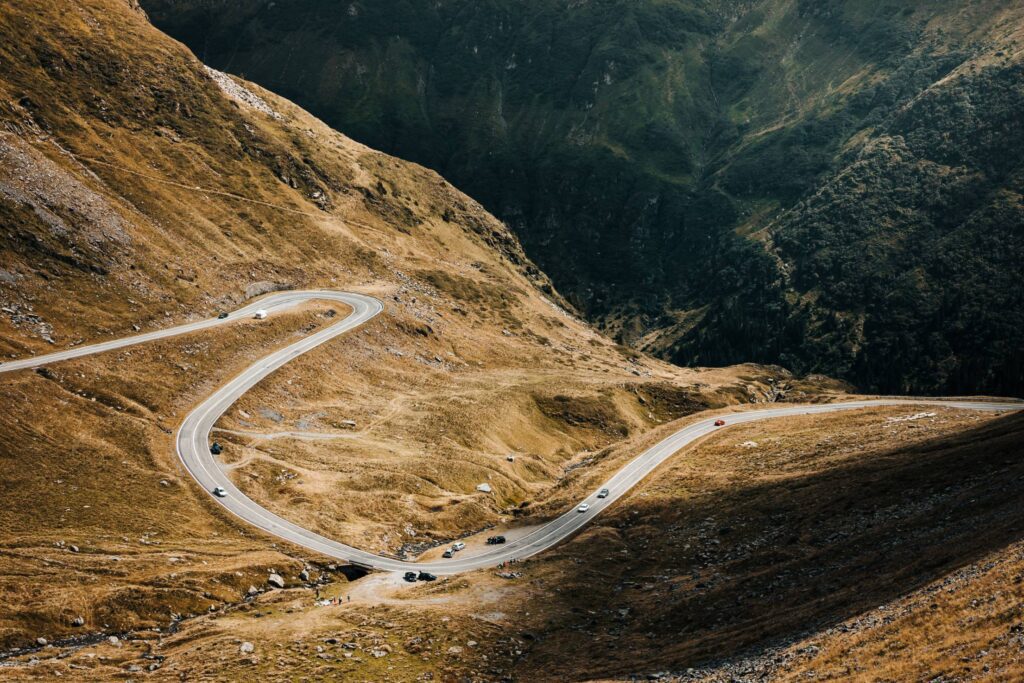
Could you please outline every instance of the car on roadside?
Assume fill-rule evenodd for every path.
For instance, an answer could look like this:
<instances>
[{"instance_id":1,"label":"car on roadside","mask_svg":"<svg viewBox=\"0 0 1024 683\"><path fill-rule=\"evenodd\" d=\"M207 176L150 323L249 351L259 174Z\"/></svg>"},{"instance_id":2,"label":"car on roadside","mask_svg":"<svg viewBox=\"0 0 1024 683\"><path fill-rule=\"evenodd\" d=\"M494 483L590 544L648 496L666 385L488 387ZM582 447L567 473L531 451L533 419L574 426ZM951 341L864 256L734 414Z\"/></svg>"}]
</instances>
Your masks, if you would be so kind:
<instances>
[{"instance_id":1,"label":"car on roadside","mask_svg":"<svg viewBox=\"0 0 1024 683\"><path fill-rule=\"evenodd\" d=\"M577 507L577 512L583 513L586 512L590 509L590 505L587 503L583 503Z\"/></svg>"},{"instance_id":2,"label":"car on roadside","mask_svg":"<svg viewBox=\"0 0 1024 683\"><path fill-rule=\"evenodd\" d=\"M220 319L225 319L230 315L226 312L222 312L218 314L217 318Z\"/></svg>"},{"instance_id":3,"label":"car on roadside","mask_svg":"<svg viewBox=\"0 0 1024 683\"><path fill-rule=\"evenodd\" d=\"M420 581L434 581L438 578L434 574L427 572L421 571L416 578Z\"/></svg>"},{"instance_id":4,"label":"car on roadside","mask_svg":"<svg viewBox=\"0 0 1024 683\"><path fill-rule=\"evenodd\" d=\"M403 577L406 582L417 582L417 576L416 572L410 571L405 572Z\"/></svg>"},{"instance_id":5,"label":"car on roadside","mask_svg":"<svg viewBox=\"0 0 1024 683\"><path fill-rule=\"evenodd\" d=\"M506 538L502 535L495 535L487 538L486 543L489 545L495 545L502 544L506 543Z\"/></svg>"},{"instance_id":6,"label":"car on roadside","mask_svg":"<svg viewBox=\"0 0 1024 683\"><path fill-rule=\"evenodd\" d=\"M723 419L719 419L714 422L714 426L723 426L726 424L724 420Z\"/></svg>"},{"instance_id":7,"label":"car on roadside","mask_svg":"<svg viewBox=\"0 0 1024 683\"><path fill-rule=\"evenodd\" d=\"M267 311L264 309L260 309L255 312L254 318L261 320L267 318Z\"/></svg>"},{"instance_id":8,"label":"car on roadside","mask_svg":"<svg viewBox=\"0 0 1024 683\"><path fill-rule=\"evenodd\" d=\"M442 557L446 559L454 557L453 556L453 550L451 549L447 549L443 552Z\"/></svg>"},{"instance_id":9,"label":"car on roadside","mask_svg":"<svg viewBox=\"0 0 1024 683\"><path fill-rule=\"evenodd\" d=\"M606 498L609 496L610 492L608 488L603 488L598 492L597 497L600 498Z\"/></svg>"},{"instance_id":10,"label":"car on roadside","mask_svg":"<svg viewBox=\"0 0 1024 683\"><path fill-rule=\"evenodd\" d=\"M465 548L465 543L463 542L455 542L451 547L452 552L456 552L460 551Z\"/></svg>"},{"instance_id":11,"label":"car on roadside","mask_svg":"<svg viewBox=\"0 0 1024 683\"><path fill-rule=\"evenodd\" d=\"M223 498L227 496L227 490L222 487L217 485L212 491L213 495L218 497Z\"/></svg>"},{"instance_id":12,"label":"car on roadside","mask_svg":"<svg viewBox=\"0 0 1024 683\"><path fill-rule=\"evenodd\" d=\"M221 445L217 442L215 442L211 445L210 450L211 454L218 455L222 453L223 449Z\"/></svg>"}]
</instances>

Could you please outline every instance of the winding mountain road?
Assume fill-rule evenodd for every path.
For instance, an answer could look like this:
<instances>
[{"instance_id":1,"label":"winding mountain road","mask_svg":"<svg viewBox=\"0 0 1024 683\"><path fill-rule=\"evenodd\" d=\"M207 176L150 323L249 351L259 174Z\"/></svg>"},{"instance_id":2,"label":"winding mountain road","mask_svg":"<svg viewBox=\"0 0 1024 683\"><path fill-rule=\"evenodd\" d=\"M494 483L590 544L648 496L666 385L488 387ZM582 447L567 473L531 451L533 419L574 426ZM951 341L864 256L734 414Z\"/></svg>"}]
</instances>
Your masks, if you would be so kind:
<instances>
[{"instance_id":1,"label":"winding mountain road","mask_svg":"<svg viewBox=\"0 0 1024 683\"><path fill-rule=\"evenodd\" d=\"M258 505L236 488L209 448L211 430L217 421L239 397L264 378L293 359L375 317L384 309L380 301L365 295L325 290L276 292L235 311L223 319L211 319L154 332L0 364L0 373L30 368L210 328L252 316L261 308L272 314L312 300L336 301L352 307L352 313L338 322L257 361L206 399L186 417L177 433L177 452L186 469L208 493L218 486L227 490L227 497L213 497L215 501L240 519L270 534L329 557L374 569L389 571L421 570L446 575L494 566L507 560L528 558L563 541L594 518L679 450L719 428L713 424L718 417L710 417L687 425L637 456L599 487L609 489L608 498L597 498L596 491L583 500L591 507L585 512L576 512L576 507L519 539L472 554L467 550L451 559L417 563L379 556L332 540L293 523ZM825 413L884 405L928 405L986 411L1024 410L1024 402L906 399L877 399L818 405L792 405L727 414L728 425L790 416Z\"/></svg>"}]
</instances>

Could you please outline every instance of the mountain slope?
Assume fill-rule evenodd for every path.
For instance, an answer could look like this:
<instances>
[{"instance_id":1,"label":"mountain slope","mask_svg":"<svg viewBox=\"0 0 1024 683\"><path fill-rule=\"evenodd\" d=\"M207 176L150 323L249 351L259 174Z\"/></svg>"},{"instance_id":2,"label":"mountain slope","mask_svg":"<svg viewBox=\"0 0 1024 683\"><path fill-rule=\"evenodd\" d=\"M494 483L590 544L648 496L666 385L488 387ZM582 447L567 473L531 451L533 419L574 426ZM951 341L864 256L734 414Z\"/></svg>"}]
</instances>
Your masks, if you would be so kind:
<instances>
[{"instance_id":1,"label":"mountain slope","mask_svg":"<svg viewBox=\"0 0 1024 683\"><path fill-rule=\"evenodd\" d=\"M870 391L1019 393L1024 387L1020 354L1009 332L1024 324L1024 312L1004 264L1021 252L1019 120L1022 11L1015 2L789 2L784 0L562 3L554 0L416 3L321 3L309 1L144 0L156 24L184 41L209 64L243 74L291 97L357 138L443 171L508 223L575 306L624 340L686 365L756 360L845 376ZM881 152L899 137L914 158ZM950 269L938 248L969 267Z\"/></svg>"},{"instance_id":2,"label":"mountain slope","mask_svg":"<svg viewBox=\"0 0 1024 683\"><path fill-rule=\"evenodd\" d=\"M704 407L773 400L792 382L794 395L813 386L792 381L781 369L751 366L698 372L679 369L617 346L564 311L557 294L503 225L434 172L369 149L333 131L300 108L254 85L206 68L181 45L154 29L134 3L119 0L13 1L0 14L0 330L3 359L29 356L215 316L276 289L320 288L364 292L385 302L385 312L363 327L296 359L248 392L217 425L223 464L242 491L291 520L374 552L413 554L470 531L534 515L532 504L574 490L562 478L608 445ZM190 409L269 351L329 325L347 312L327 303L304 306L262 321L242 320L216 329L0 376L0 598L0 648L32 647L39 637L68 647L118 634L156 641L186 618L240 604L266 589L269 570L277 570L291 586L344 580L337 567L258 533L229 516L182 470L173 436ZM293 438L289 432L314 432L328 439Z\"/></svg>"}]
</instances>

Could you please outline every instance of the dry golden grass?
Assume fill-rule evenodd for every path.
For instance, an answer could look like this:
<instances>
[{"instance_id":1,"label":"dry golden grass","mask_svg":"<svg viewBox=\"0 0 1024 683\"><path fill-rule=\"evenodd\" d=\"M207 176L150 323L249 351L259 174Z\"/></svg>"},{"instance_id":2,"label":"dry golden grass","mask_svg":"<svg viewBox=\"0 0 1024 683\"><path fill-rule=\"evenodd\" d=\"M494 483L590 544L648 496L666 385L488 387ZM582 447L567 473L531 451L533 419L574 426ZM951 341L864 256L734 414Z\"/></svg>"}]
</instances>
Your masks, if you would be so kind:
<instances>
[{"instance_id":1,"label":"dry golden grass","mask_svg":"<svg viewBox=\"0 0 1024 683\"><path fill-rule=\"evenodd\" d=\"M219 426L236 431L343 431L357 438L331 441L263 440L221 432L238 484L268 506L302 523L374 550L398 551L405 543L433 542L512 519L509 508L567 490L562 468L620 440L706 406L764 400L770 381L785 379L778 369L682 370L624 351L574 319L503 226L433 172L374 152L332 131L293 105L249 84L239 84L264 100L275 116L227 95L183 47L155 31L140 13L121 0L38 2L12 0L0 15L0 235L0 357L20 357L209 317L275 288L334 288L366 292L386 301L385 315L283 368L240 401ZM264 586L268 567L277 567L292 582L299 566L317 559L252 531L222 513L184 473L175 457L173 433L189 408L260 355L330 323L325 306L312 306L260 323L246 323L0 378L0 454L6 475L0 487L0 649L85 634L168 627L173 618L240 601L250 584ZM493 484L493 497L475 492L482 480Z\"/></svg>"},{"instance_id":2,"label":"dry golden grass","mask_svg":"<svg viewBox=\"0 0 1024 683\"><path fill-rule=\"evenodd\" d=\"M163 656L157 677L298 679L415 680L428 673L436 680L589 680L695 667L692 679L727 682L744 671L760 680L933 680L1017 680L1020 674L1021 598L1024 555L1017 540L1022 521L1016 502L1021 479L1020 436L1024 419L939 410L934 417L897 421L917 411L901 408L748 425L723 431L671 461L590 528L560 548L512 568L524 577L508 581L487 570L412 588L383 575L323 587L322 597L351 595L352 602L330 607L313 607L314 590L302 589L266 594L248 605L185 621L178 633L161 637L149 632L120 647L55 648L49 653L70 652L65 659L46 658L35 667L16 669L40 679L71 672L98 680ZM255 645L251 655L238 651L245 640Z\"/></svg>"},{"instance_id":3,"label":"dry golden grass","mask_svg":"<svg viewBox=\"0 0 1024 683\"><path fill-rule=\"evenodd\" d=\"M827 401L845 388L818 378L796 382L774 367L680 370L617 347L573 318L503 226L432 172L373 152L331 131L291 104L246 83L278 117L227 97L193 57L120 0L42 3L12 0L0 15L0 231L0 355L23 356L210 316L276 287L326 287L366 292L386 301L385 315L283 368L244 397L221 421L224 460L245 492L289 518L369 549L392 552L485 528L534 522L549 516L695 411L770 401L784 384L790 398ZM4 676L106 680L158 665L155 678L330 677L407 680L423 674L544 680L701 661L843 619L900 596L1011 541L1016 474L999 480L1002 457L1013 474L1019 422L989 423L972 415L943 412L940 423L886 423L887 411L732 430L666 466L653 481L564 548L522 566L526 578L509 581L485 572L403 592L384 587L338 609L311 608L312 588L245 599L250 585L262 588L274 568L293 586L303 565L332 580L326 591L354 590L320 559L240 526L194 486L175 458L173 433L190 407L261 355L335 320L321 304L287 314L0 378L0 501L0 648L30 645L40 635L61 645L5 659ZM907 495L942 495L947 486L958 493L951 520L905 509L906 523L880 525L847 543L847 527L875 508L900 511ZM245 432L340 432L339 440L257 439ZM871 639L836 643L874 667L884 660ZM713 556L703 557L706 518L728 527ZM340 634L360 640L358 660L320 642ZM113 633L129 634L127 645L72 643ZM257 644L252 657L237 651L242 637ZM392 651L381 658L366 653L386 641ZM870 548L898 541L891 558ZM761 440L755 456L734 443ZM984 533L965 534L968 523L985 523ZM832 672L839 664L826 658L815 667ZM495 489L491 496L474 490L484 480Z\"/></svg>"},{"instance_id":4,"label":"dry golden grass","mask_svg":"<svg viewBox=\"0 0 1024 683\"><path fill-rule=\"evenodd\" d=\"M532 588L519 605L544 605L543 613L530 626L543 636L517 671L536 680L572 680L697 667L697 678L728 680L745 670L767 679L830 675L839 681L856 670L863 680L928 680L938 675L961 676L963 663L953 666L956 657L981 658L992 633L1012 626L1021 587L1004 584L991 611L999 613L990 627L962 607L991 599L993 579L960 580L963 599L936 606L929 625L916 626L912 618L879 630L863 630L863 616L881 604L894 604L936 582L943 584L963 566L995 557L1015 568L1021 560L1015 543L1024 522L1018 506L1024 463L1021 459L1021 416L995 417L937 409L935 417L890 422L919 412L914 408L877 410L742 426L718 434L691 453L672 460L608 516L566 546L528 566L526 578ZM810 642L823 649L821 663L797 656ZM826 631L847 619L859 625L851 630L852 636ZM992 658L1006 671L1016 672L1016 655ZM565 652L589 651L586 661L565 659ZM940 648L934 656L923 654L929 641ZM915 655L907 661L897 641ZM963 636L977 620L979 629Z\"/></svg>"}]
</instances>

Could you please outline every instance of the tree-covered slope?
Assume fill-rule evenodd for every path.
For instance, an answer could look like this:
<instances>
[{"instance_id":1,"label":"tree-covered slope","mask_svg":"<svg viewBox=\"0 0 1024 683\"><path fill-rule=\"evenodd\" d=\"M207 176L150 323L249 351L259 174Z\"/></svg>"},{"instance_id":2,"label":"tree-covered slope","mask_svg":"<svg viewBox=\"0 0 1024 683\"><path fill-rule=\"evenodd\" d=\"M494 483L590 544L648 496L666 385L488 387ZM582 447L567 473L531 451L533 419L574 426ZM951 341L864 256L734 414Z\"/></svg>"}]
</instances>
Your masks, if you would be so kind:
<instances>
[{"instance_id":1,"label":"tree-covered slope","mask_svg":"<svg viewBox=\"0 0 1024 683\"><path fill-rule=\"evenodd\" d=\"M783 362L799 371L820 371L849 377L868 390L1024 392L1017 332L1024 316L1010 261L1022 242L1019 169L1021 10L1008 0L958 1L712 0L444 0L434 3L291 0L144 0L152 19L215 67L239 73L301 103L344 132L383 150L433 166L510 224L532 256L581 310L627 340L684 363L703 364L751 360Z\"/></svg>"}]
</instances>

